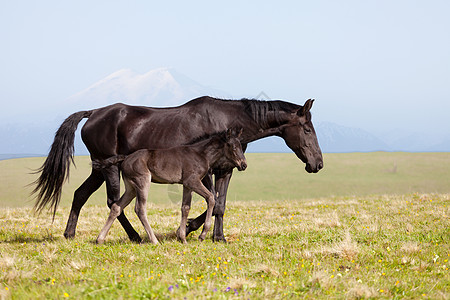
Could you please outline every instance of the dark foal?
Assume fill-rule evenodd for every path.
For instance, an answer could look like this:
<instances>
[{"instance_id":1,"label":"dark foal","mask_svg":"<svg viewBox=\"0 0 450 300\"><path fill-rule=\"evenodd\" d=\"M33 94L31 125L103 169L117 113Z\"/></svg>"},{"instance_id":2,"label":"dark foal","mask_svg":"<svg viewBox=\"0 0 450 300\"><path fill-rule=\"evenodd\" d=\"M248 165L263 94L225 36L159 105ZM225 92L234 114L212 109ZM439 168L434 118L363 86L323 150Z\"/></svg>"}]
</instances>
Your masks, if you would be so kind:
<instances>
[{"instance_id":1,"label":"dark foal","mask_svg":"<svg viewBox=\"0 0 450 300\"><path fill-rule=\"evenodd\" d=\"M181 221L177 236L180 241L186 244L186 228L188 215L191 205L191 195L193 191L204 197L207 203L207 213L202 232L199 237L201 241L205 239L206 235L210 228L215 199L214 195L203 185L202 180L212 168L220 167L221 164L231 164L240 170L245 170L247 166L239 138L242 133L242 129L238 134L230 130L188 146L175 147L164 150L139 150L128 156L115 156L102 161L93 161L93 168L105 168L122 161L121 168L126 190L118 202L113 204L107 221L97 239L97 243L103 243L108 232L113 222L122 212L125 207L136 197L135 211L143 225L152 243L157 244L158 242L147 220L146 205L150 182L165 184L183 183L183 199L181 209Z\"/></svg>"}]
</instances>

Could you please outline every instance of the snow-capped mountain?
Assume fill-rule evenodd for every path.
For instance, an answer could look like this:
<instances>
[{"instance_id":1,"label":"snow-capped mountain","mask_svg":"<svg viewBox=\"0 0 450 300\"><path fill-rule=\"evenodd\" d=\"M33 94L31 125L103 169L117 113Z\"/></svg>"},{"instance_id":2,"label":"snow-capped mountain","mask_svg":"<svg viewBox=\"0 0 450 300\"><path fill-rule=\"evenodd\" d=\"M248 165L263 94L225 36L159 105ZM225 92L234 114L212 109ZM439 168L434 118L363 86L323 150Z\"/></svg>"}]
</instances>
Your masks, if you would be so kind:
<instances>
[{"instance_id":1,"label":"snow-capped mountain","mask_svg":"<svg viewBox=\"0 0 450 300\"><path fill-rule=\"evenodd\" d=\"M205 86L195 81L171 68L159 68L143 74L137 73L129 69L120 70L111 74L72 96L60 102L59 107L54 107L52 112L46 112L46 119L36 120L19 121L12 123L6 123L0 124L0 138L9 142L0 144L0 154L9 153L8 157L14 157L19 153L24 153L46 154L51 145L56 131L66 117L73 112L101 107L119 102L136 105L163 107L180 105L192 99L206 95L222 98L233 98L228 94L219 90ZM82 155L87 154L87 150L81 141L79 131L75 139L76 155ZM80 129L84 121L79 124Z\"/></svg>"},{"instance_id":2,"label":"snow-capped mountain","mask_svg":"<svg viewBox=\"0 0 450 300\"><path fill-rule=\"evenodd\" d=\"M197 97L206 95L223 98L230 98L230 95L219 90L202 85L195 81L171 68L158 68L143 74L137 73L129 69L124 69L117 71L67 99L64 104L75 110L80 109L86 109L104 106L119 102L135 105L166 107L179 105Z\"/></svg>"}]
</instances>

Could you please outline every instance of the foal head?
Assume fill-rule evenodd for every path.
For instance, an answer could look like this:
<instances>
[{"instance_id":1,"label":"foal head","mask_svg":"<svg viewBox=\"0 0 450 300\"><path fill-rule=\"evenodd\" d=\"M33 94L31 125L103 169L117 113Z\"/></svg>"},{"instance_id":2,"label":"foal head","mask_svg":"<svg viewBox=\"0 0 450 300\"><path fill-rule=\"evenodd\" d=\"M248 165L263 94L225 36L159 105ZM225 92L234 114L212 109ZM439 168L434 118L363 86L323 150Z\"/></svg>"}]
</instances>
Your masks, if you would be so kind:
<instances>
[{"instance_id":1,"label":"foal head","mask_svg":"<svg viewBox=\"0 0 450 300\"><path fill-rule=\"evenodd\" d=\"M232 162L236 166L239 171L244 171L247 167L247 163L242 148L239 138L244 130L237 131L233 129L228 129L226 133L225 143L224 148L225 157Z\"/></svg>"}]
</instances>

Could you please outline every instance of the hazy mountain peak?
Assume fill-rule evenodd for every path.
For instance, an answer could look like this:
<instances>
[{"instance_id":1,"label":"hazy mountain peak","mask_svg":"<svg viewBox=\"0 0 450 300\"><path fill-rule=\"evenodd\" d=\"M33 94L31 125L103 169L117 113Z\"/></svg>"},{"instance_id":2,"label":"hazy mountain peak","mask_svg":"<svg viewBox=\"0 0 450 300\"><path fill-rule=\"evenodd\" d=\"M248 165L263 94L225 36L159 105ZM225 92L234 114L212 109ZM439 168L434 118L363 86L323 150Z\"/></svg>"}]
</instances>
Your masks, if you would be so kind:
<instances>
[{"instance_id":1,"label":"hazy mountain peak","mask_svg":"<svg viewBox=\"0 0 450 300\"><path fill-rule=\"evenodd\" d=\"M136 105L155 106L175 106L186 102L191 99L201 96L208 95L219 97L230 97L227 93L205 86L169 67L161 67L142 74L136 72L130 69L123 69L116 71L69 98L66 103L70 109L75 110L92 108L104 106L119 102Z\"/></svg>"},{"instance_id":2,"label":"hazy mountain peak","mask_svg":"<svg viewBox=\"0 0 450 300\"><path fill-rule=\"evenodd\" d=\"M137 73L133 70L129 68L125 68L114 72L103 79L104 80L110 80L124 78L128 77L132 77L136 75Z\"/></svg>"}]
</instances>

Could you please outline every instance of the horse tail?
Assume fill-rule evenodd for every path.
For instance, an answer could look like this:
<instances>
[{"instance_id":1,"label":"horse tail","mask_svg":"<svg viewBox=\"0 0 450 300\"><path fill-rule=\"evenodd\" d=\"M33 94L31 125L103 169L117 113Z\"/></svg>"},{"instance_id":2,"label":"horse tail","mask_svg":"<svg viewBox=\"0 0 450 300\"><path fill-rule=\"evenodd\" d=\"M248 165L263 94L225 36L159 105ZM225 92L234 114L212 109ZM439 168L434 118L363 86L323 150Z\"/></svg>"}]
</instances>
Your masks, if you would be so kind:
<instances>
[{"instance_id":1,"label":"horse tail","mask_svg":"<svg viewBox=\"0 0 450 300\"><path fill-rule=\"evenodd\" d=\"M84 118L89 118L93 111L80 111L73 114L66 118L57 131L49 153L44 163L35 173L40 173L39 177L33 184L37 185L31 193L36 195L36 202L34 206L34 210L39 213L49 204L53 211L53 220L55 217L56 211L61 198L63 184L69 177L70 162L74 163L74 146L75 132L79 123Z\"/></svg>"},{"instance_id":2,"label":"horse tail","mask_svg":"<svg viewBox=\"0 0 450 300\"><path fill-rule=\"evenodd\" d=\"M97 159L92 161L92 167L96 170L101 170L107 168L111 166L119 163L126 159L127 156L125 155L116 155L118 156L113 156L108 158L104 160L97 160Z\"/></svg>"}]
</instances>

